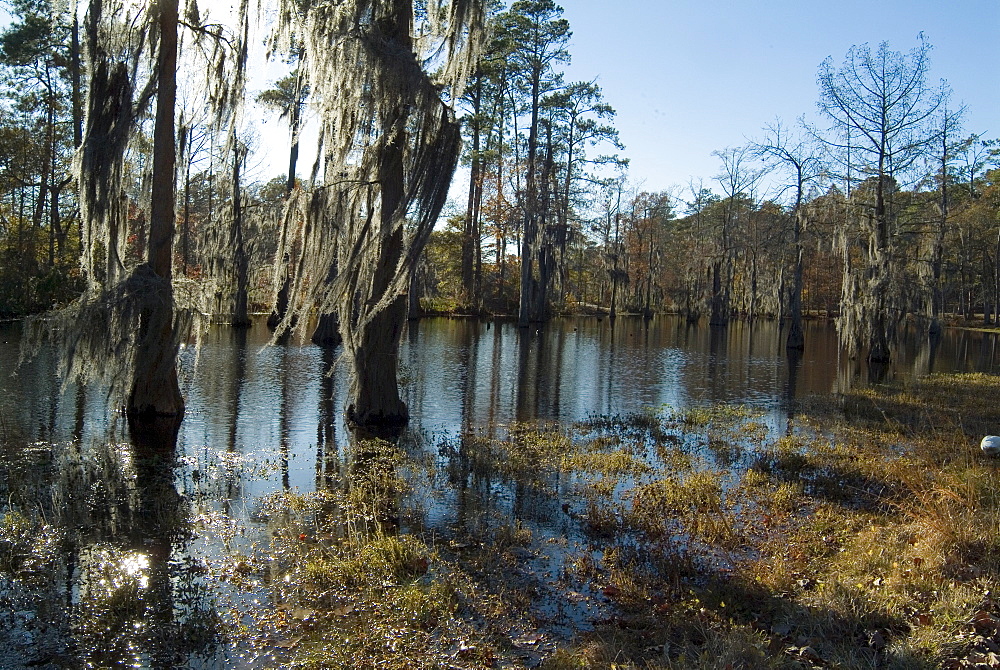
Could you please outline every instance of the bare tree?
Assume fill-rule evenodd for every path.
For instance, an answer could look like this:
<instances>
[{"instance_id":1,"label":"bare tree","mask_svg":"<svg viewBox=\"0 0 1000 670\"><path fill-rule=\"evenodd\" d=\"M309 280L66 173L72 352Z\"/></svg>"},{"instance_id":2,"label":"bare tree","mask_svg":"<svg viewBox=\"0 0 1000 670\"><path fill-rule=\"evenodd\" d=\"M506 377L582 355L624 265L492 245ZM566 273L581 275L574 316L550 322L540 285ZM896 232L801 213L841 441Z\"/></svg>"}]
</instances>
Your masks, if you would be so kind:
<instances>
[{"instance_id":1,"label":"bare tree","mask_svg":"<svg viewBox=\"0 0 1000 670\"><path fill-rule=\"evenodd\" d=\"M961 127L961 118L965 109L951 110L945 105L937 119L936 135L931 158L937 165L938 195L937 209L938 216L928 235L928 258L920 267L923 280L924 317L930 336L938 336L941 331L940 320L943 309L944 294L942 281L945 239L947 233L951 211L950 182L953 170L952 165L963 141L957 135Z\"/></svg>"},{"instance_id":2,"label":"bare tree","mask_svg":"<svg viewBox=\"0 0 1000 670\"><path fill-rule=\"evenodd\" d=\"M777 119L773 124L766 125L764 139L755 145L756 151L768 160L772 169L782 168L788 172L790 177L788 184L794 191L791 209L793 220L792 240L794 257L793 279L789 303L790 326L786 344L787 348L801 349L805 346L802 322L802 294L804 269L803 262L804 253L802 237L806 224L806 210L803 206L806 186L818 178L823 170L816 144L801 135L795 136Z\"/></svg>"},{"instance_id":3,"label":"bare tree","mask_svg":"<svg viewBox=\"0 0 1000 670\"><path fill-rule=\"evenodd\" d=\"M945 97L944 86L933 88L926 83L931 45L921 35L919 45L907 54L891 50L884 41L873 52L867 44L850 48L843 64L836 68L829 57L820 66L818 76L820 91L819 109L833 122L830 131L822 137L846 171L849 181L867 181L865 188L857 190L854 198L856 218L864 239L858 249L861 260L859 266L846 263L839 326L842 341L854 352L867 345L869 361L887 361L903 311L900 286L894 280L895 216L895 195L900 180L909 174L935 134L928 124Z\"/></svg>"},{"instance_id":4,"label":"bare tree","mask_svg":"<svg viewBox=\"0 0 1000 670\"><path fill-rule=\"evenodd\" d=\"M710 324L716 326L727 325L731 314L731 282L735 256L733 237L743 201L753 202L755 189L766 171L761 166L753 164L757 157L749 144L739 147L713 152L722 162L722 171L716 177L724 193L723 212L711 265L712 282L710 304Z\"/></svg>"}]
</instances>

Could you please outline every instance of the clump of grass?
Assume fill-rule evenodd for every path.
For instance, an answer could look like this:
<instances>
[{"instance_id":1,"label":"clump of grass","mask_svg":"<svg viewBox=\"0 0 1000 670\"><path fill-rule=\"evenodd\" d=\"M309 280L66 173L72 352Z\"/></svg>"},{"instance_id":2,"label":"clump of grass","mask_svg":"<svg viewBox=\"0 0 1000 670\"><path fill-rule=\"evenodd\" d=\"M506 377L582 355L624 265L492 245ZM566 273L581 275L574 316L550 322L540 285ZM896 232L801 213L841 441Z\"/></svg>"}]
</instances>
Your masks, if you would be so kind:
<instances>
[{"instance_id":1,"label":"clump of grass","mask_svg":"<svg viewBox=\"0 0 1000 670\"><path fill-rule=\"evenodd\" d=\"M65 532L57 527L44 523L40 518L32 518L19 511L11 509L4 513L0 523L0 574L32 588L47 589L52 587L52 572L59 559L58 549L65 538Z\"/></svg>"},{"instance_id":2,"label":"clump of grass","mask_svg":"<svg viewBox=\"0 0 1000 670\"><path fill-rule=\"evenodd\" d=\"M579 424L580 428L585 431L595 431L607 435L619 436L635 440L645 440L662 441L668 433L664 429L661 412L651 411L633 412L623 414L591 416Z\"/></svg>"},{"instance_id":3,"label":"clump of grass","mask_svg":"<svg viewBox=\"0 0 1000 670\"><path fill-rule=\"evenodd\" d=\"M516 547L526 547L531 544L533 536L532 531L518 520L513 523L501 524L493 530L490 544L492 550L501 552Z\"/></svg>"},{"instance_id":4,"label":"clump of grass","mask_svg":"<svg viewBox=\"0 0 1000 670\"><path fill-rule=\"evenodd\" d=\"M21 513L11 510L5 513L0 521L0 572L14 574L18 572L31 553L31 538L34 534L34 528L32 522Z\"/></svg>"},{"instance_id":5,"label":"clump of grass","mask_svg":"<svg viewBox=\"0 0 1000 670\"><path fill-rule=\"evenodd\" d=\"M612 538L619 534L623 526L623 519L626 513L626 508L622 505L612 501L597 499L593 497L587 499L585 515L586 527L589 533L598 537Z\"/></svg>"},{"instance_id":6,"label":"clump of grass","mask_svg":"<svg viewBox=\"0 0 1000 670\"><path fill-rule=\"evenodd\" d=\"M994 469L975 466L951 472L939 472L932 475L922 468L904 468L897 464L896 471L910 495L897 502L897 506L904 517L912 522L914 536L940 559L941 564L952 572L966 570L1000 574L1000 478Z\"/></svg>"},{"instance_id":7,"label":"clump of grass","mask_svg":"<svg viewBox=\"0 0 1000 670\"><path fill-rule=\"evenodd\" d=\"M564 455L560 461L560 469L571 472L597 473L607 477L613 477L623 475L641 475L651 471L651 467L643 460L628 452L619 450L609 453L594 452L590 453L573 453Z\"/></svg>"},{"instance_id":8,"label":"clump of grass","mask_svg":"<svg viewBox=\"0 0 1000 670\"><path fill-rule=\"evenodd\" d=\"M270 618L260 621L259 626L274 629L282 647L288 649L296 668L351 668L378 663L387 667L408 668L408 658L429 658L445 654L431 633L451 620L460 605L461 592L435 549L413 535L386 530L385 525L362 523L372 506L357 506L349 493L324 493L305 495L289 493L270 503L273 520L279 508L285 513L279 518L288 530L273 533L271 580L275 602L283 603ZM393 489L382 475L369 482L380 492Z\"/></svg>"},{"instance_id":9,"label":"clump of grass","mask_svg":"<svg viewBox=\"0 0 1000 670\"><path fill-rule=\"evenodd\" d=\"M352 537L330 547L321 547L307 553L302 566L303 577L319 588L334 587L371 591L380 590L387 585L399 583L426 573L429 563L433 557L433 552L421 542L411 535L392 535L377 534L369 538Z\"/></svg>"},{"instance_id":10,"label":"clump of grass","mask_svg":"<svg viewBox=\"0 0 1000 670\"><path fill-rule=\"evenodd\" d=\"M667 412L667 421L680 424L688 428L703 427L711 425L717 427L732 425L760 414L743 405L720 405L693 407L680 410L671 410Z\"/></svg>"},{"instance_id":11,"label":"clump of grass","mask_svg":"<svg viewBox=\"0 0 1000 670\"><path fill-rule=\"evenodd\" d=\"M505 437L491 437L473 434L462 436L460 445L444 444L442 448L449 456L467 459L472 470L485 476L497 473L506 478L536 483L547 474L556 471L561 458L565 455L573 452L575 447L568 433L555 424L537 424L517 423L507 427Z\"/></svg>"},{"instance_id":12,"label":"clump of grass","mask_svg":"<svg viewBox=\"0 0 1000 670\"><path fill-rule=\"evenodd\" d=\"M693 471L683 477L668 476L636 488L627 518L628 524L652 538L662 537L676 530L675 524L680 522L686 531L710 543L730 544L737 538L723 492L722 473L708 470Z\"/></svg>"}]
</instances>

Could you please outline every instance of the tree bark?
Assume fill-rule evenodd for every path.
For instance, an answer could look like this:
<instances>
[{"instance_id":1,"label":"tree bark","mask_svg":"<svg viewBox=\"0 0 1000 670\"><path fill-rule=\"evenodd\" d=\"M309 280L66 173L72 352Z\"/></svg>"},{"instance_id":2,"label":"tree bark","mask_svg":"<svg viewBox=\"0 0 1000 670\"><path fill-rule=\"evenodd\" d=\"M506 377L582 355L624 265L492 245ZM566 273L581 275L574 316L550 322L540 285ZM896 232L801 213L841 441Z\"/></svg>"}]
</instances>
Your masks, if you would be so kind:
<instances>
[{"instance_id":1,"label":"tree bark","mask_svg":"<svg viewBox=\"0 0 1000 670\"><path fill-rule=\"evenodd\" d=\"M387 308L374 312L369 319L355 328L352 339L353 372L347 416L351 423L367 426L388 426L405 424L409 419L408 409L399 396L397 373L398 352L407 309L407 294L402 294L395 297ZM403 155L405 147L405 133L401 128L393 130L396 134L385 146L380 163L381 209L379 213L381 229L393 231L385 240L373 274L371 296L375 301L385 293L392 279L403 252L403 229L399 226L394 227L394 219L404 198L404 180ZM352 310L351 299L342 304L342 310Z\"/></svg>"},{"instance_id":2,"label":"tree bark","mask_svg":"<svg viewBox=\"0 0 1000 670\"><path fill-rule=\"evenodd\" d=\"M538 65L531 73L531 115L528 135L526 176L524 202L524 221L521 244L521 281L518 325L523 328L540 317L536 313L538 284L535 267L535 258L539 234L537 172L537 147L540 103L540 89L541 69Z\"/></svg>"},{"instance_id":3,"label":"tree bark","mask_svg":"<svg viewBox=\"0 0 1000 670\"><path fill-rule=\"evenodd\" d=\"M81 74L82 70L81 59L80 28L76 3L72 2L71 9L73 16L71 30L71 96L73 127L74 148L78 149L82 143L83 131L83 109L81 91Z\"/></svg>"},{"instance_id":4,"label":"tree bark","mask_svg":"<svg viewBox=\"0 0 1000 670\"><path fill-rule=\"evenodd\" d=\"M233 153L232 217L230 242L232 246L233 260L236 277L232 323L233 327L242 328L249 327L251 323L248 312L248 260L243 237L243 218L241 176L241 166L245 151L236 140Z\"/></svg>"},{"instance_id":5,"label":"tree bark","mask_svg":"<svg viewBox=\"0 0 1000 670\"><path fill-rule=\"evenodd\" d=\"M795 261L792 290L789 308L791 322L785 348L794 349L804 349L804 334L802 318L802 295L804 268L802 236L802 214L797 204L794 219L793 245L795 256Z\"/></svg>"},{"instance_id":6,"label":"tree bark","mask_svg":"<svg viewBox=\"0 0 1000 670\"><path fill-rule=\"evenodd\" d=\"M140 416L178 416L183 414L184 404L179 388L176 370L176 343L174 334L171 274L175 208L174 180L175 176L174 111L176 96L176 83L178 0L160 0L159 7L160 44L157 65L157 99L154 133L152 192L149 240L146 263L137 268L132 278L145 297L139 323L139 345L136 354L133 382L127 405L128 414Z\"/></svg>"},{"instance_id":7,"label":"tree bark","mask_svg":"<svg viewBox=\"0 0 1000 670\"><path fill-rule=\"evenodd\" d=\"M478 312L481 303L477 283L478 240L480 236L479 222L482 196L481 118L482 86L482 74L477 71L472 100L473 114L470 132L472 136L470 179L466 216L464 224L462 244L462 280L468 306Z\"/></svg>"}]
</instances>

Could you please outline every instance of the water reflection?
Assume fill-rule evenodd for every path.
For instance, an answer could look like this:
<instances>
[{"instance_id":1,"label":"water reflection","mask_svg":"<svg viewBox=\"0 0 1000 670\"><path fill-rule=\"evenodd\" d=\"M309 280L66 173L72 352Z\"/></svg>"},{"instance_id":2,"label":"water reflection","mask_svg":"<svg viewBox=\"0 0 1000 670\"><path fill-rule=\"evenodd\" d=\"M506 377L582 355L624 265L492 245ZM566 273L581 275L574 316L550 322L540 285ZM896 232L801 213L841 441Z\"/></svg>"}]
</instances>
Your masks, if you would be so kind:
<instances>
[{"instance_id":1,"label":"water reflection","mask_svg":"<svg viewBox=\"0 0 1000 670\"><path fill-rule=\"evenodd\" d=\"M403 394L414 418L409 431L419 434L468 431L471 427L540 418L574 420L593 414L616 414L657 407L732 402L788 409L797 397L841 392L880 376L890 379L939 371L997 371L1000 365L996 334L949 329L938 339L904 337L891 367L875 372L863 360L841 357L834 329L825 323L806 322L807 345L801 357L789 358L782 343L785 333L773 323L732 323L726 328L709 328L662 316L649 321L620 317L613 322L589 318L555 320L542 328L518 329L512 323L459 319L431 319L411 323L401 351ZM180 368L189 409L179 436L181 450L196 454L225 444L230 462L253 456L261 461L275 455L283 488L313 487L326 476L349 435L340 422L341 407L347 395L346 369L338 363L339 350L307 344L266 345L270 335L263 323L248 332L213 328L199 346L182 348ZM0 430L31 440L57 441L102 438L109 433L106 399L100 390L69 387L61 393L54 360L47 351L18 369L18 332L14 325L0 327ZM233 488L229 497L235 501L245 494Z\"/></svg>"},{"instance_id":2,"label":"water reflection","mask_svg":"<svg viewBox=\"0 0 1000 670\"><path fill-rule=\"evenodd\" d=\"M212 616L213 604L207 588L197 580L198 568L183 558L190 531L188 506L174 485L175 451L179 422L171 419L128 423L131 442L108 456L120 458L115 467L104 469L101 481L117 490L104 509L113 511L85 536L69 539L78 553L79 589L70 612L73 639L79 657L86 663L99 666L114 665L129 658L136 667L167 668L189 665L189 658L212 656L220 638ZM69 510L81 508L70 504Z\"/></svg>"},{"instance_id":3,"label":"water reflection","mask_svg":"<svg viewBox=\"0 0 1000 670\"><path fill-rule=\"evenodd\" d=\"M20 446L6 443L4 490L4 567L18 578L0 580L0 600L15 606L4 630L7 640L29 640L30 644L4 645L0 657L2 667L215 667L222 647L214 596L203 578L203 569L187 552L191 531L189 504L175 487L177 422L133 425L127 432L117 425L105 441ZM23 524L24 538L9 537L12 524ZM70 392L73 406L87 393ZM21 541L26 544L16 549L9 544Z\"/></svg>"},{"instance_id":4,"label":"water reflection","mask_svg":"<svg viewBox=\"0 0 1000 670\"><path fill-rule=\"evenodd\" d=\"M316 490L322 490L332 487L340 473L340 456L337 444L338 405L335 390L335 372L336 352L333 347L325 346L322 351L322 373L319 390L316 453Z\"/></svg>"},{"instance_id":5,"label":"water reflection","mask_svg":"<svg viewBox=\"0 0 1000 670\"><path fill-rule=\"evenodd\" d=\"M204 567L230 555L255 555L276 525L262 503L272 493L328 491L346 499L399 462L363 448L341 420L348 380L337 349L292 343L267 347L270 334L262 322L249 331L213 328L198 346L183 347L179 366L188 409L180 428L127 431L100 389L60 385L55 361L48 352L17 368L19 334L14 326L0 326L0 434L6 450L0 495L10 503L3 510L34 510L44 502L43 517L65 534L52 539L47 576L28 592L3 594L13 610L53 617L51 638L34 638L32 660L70 658L107 666L126 660L144 667L210 666L241 652L222 643L218 601L227 597L225 585L208 583ZM535 329L517 329L513 323L434 318L411 324L401 352L403 395L413 417L408 428L393 440L412 463L432 462L440 470L413 484L419 490L406 501L391 496L375 515L383 532L415 526L473 535L516 519L535 524L536 537L557 537L572 521L556 500L572 485L557 474L533 487L484 468L473 441L451 439L459 435L490 435L490 426L537 419L579 420L592 415L624 414L667 405L677 408L724 402L753 404L771 414L771 426L782 426L804 396L843 391L874 378L865 361L842 358L834 330L825 324L806 323L806 350L786 350L777 325L736 323L718 330L660 316L650 321L621 317L615 320L561 319ZM948 329L940 339L905 338L885 379L938 371L1000 371L997 335ZM257 536L235 529L260 528Z\"/></svg>"}]
</instances>

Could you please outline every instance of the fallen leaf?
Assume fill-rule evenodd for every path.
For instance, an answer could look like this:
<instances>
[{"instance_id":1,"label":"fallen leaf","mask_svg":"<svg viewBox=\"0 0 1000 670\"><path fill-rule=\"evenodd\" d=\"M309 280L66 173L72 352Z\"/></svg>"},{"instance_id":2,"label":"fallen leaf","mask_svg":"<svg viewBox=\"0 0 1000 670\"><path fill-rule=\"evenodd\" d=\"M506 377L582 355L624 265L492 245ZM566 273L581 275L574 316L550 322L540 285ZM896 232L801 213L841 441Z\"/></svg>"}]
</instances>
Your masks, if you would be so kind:
<instances>
[{"instance_id":1,"label":"fallen leaf","mask_svg":"<svg viewBox=\"0 0 1000 670\"><path fill-rule=\"evenodd\" d=\"M997 631L1000 627L1000 620L999 620L988 612L981 610L972 617L972 623L978 628L988 630Z\"/></svg>"},{"instance_id":2,"label":"fallen leaf","mask_svg":"<svg viewBox=\"0 0 1000 670\"><path fill-rule=\"evenodd\" d=\"M513 640L512 642L517 648L522 648L536 645L544 639L544 635L535 631L534 633L530 633Z\"/></svg>"}]
</instances>

